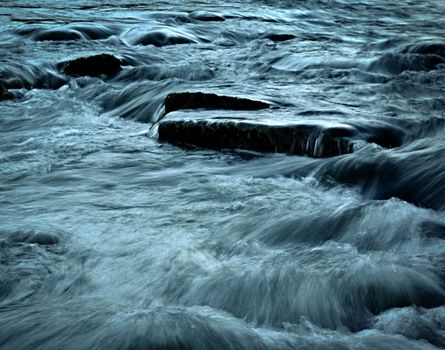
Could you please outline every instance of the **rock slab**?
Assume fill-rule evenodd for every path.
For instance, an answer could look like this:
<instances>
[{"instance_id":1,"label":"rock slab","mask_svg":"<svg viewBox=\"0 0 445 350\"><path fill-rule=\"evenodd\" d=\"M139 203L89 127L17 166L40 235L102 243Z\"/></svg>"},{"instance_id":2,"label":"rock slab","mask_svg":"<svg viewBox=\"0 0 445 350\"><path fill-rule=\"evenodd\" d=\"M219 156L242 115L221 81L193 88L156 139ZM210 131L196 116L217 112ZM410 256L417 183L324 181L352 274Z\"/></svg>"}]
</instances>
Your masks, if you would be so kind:
<instances>
[{"instance_id":1,"label":"rock slab","mask_svg":"<svg viewBox=\"0 0 445 350\"><path fill-rule=\"evenodd\" d=\"M268 153L283 153L297 155L306 155L312 157L330 157L352 152L353 144L354 128L341 124L329 126L321 124L273 124L241 119L226 119L211 118L203 120L183 119L162 120L158 127L159 140L180 146L204 148L213 150L240 149Z\"/></svg>"},{"instance_id":2,"label":"rock slab","mask_svg":"<svg viewBox=\"0 0 445 350\"><path fill-rule=\"evenodd\" d=\"M270 107L270 104L260 101L243 98L217 95L212 93L192 92L181 92L177 93L172 93L167 96L165 100L165 114L178 110L185 109L211 109L234 110L255 110L266 109Z\"/></svg>"}]
</instances>

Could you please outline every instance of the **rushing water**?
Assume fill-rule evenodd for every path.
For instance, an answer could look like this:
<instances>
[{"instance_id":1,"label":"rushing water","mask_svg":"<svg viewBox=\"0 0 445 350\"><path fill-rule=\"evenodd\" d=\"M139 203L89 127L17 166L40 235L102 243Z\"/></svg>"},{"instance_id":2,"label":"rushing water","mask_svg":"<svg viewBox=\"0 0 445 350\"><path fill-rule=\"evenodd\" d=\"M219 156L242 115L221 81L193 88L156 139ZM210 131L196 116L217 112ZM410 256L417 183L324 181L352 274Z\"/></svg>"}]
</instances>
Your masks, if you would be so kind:
<instances>
[{"instance_id":1,"label":"rushing water","mask_svg":"<svg viewBox=\"0 0 445 350\"><path fill-rule=\"evenodd\" d=\"M433 349L445 347L445 3L441 0L407 1L372 0L218 1L54 0L10 1L0 1L0 81L19 98L0 102L0 349ZM173 91L203 91L268 100L280 107L267 112L269 117L297 120L351 121L364 125L386 125L398 130L403 146L387 150L370 143L348 155L319 159L287 155L189 150L158 142L155 125L163 116L163 99ZM58 62L98 53L111 53L130 62L117 76L107 79L85 77L69 78L58 71ZM183 45L137 45L141 37L155 29L191 42ZM194 20L192 11L217 12L217 21ZM290 34L293 40L270 40L272 34Z\"/></svg>"}]
</instances>

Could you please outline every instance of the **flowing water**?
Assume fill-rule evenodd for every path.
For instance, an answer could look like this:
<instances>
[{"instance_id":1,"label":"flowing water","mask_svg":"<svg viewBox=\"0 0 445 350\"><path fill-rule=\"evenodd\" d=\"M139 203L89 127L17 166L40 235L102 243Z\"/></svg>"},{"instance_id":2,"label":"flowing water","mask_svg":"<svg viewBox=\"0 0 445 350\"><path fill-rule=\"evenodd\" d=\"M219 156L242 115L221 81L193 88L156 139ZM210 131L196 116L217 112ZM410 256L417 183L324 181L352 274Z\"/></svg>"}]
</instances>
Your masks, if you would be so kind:
<instances>
[{"instance_id":1,"label":"flowing water","mask_svg":"<svg viewBox=\"0 0 445 350\"><path fill-rule=\"evenodd\" d=\"M407 1L369 0L197 1L6 0L0 1L0 82L18 98L0 102L0 349L435 349L445 347L445 4L442 0ZM347 155L317 159L299 156L179 148L157 140L156 123L162 119L164 96L174 91L202 91L270 101L279 107L266 112L269 118L329 121L388 126L398 131L402 146L388 150L370 143ZM103 53L112 54L130 63L115 77L68 77L59 72L57 64L73 58ZM188 42L180 45L138 45L144 35L153 29Z\"/></svg>"}]
</instances>

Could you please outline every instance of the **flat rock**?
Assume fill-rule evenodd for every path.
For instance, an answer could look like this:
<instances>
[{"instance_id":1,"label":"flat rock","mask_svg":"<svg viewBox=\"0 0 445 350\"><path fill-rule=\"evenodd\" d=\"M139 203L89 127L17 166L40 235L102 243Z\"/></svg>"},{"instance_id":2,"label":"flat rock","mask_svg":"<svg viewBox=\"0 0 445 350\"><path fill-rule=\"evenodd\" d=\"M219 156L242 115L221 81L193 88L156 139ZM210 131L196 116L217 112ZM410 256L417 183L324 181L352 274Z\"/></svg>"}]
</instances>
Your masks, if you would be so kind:
<instances>
[{"instance_id":1,"label":"flat rock","mask_svg":"<svg viewBox=\"0 0 445 350\"><path fill-rule=\"evenodd\" d=\"M212 93L192 92L180 92L178 93L172 93L168 95L165 100L165 114L169 113L173 111L184 109L213 109L236 110L255 110L266 109L270 107L270 104L262 101L254 100L243 98L228 96L217 95Z\"/></svg>"},{"instance_id":2,"label":"flat rock","mask_svg":"<svg viewBox=\"0 0 445 350\"><path fill-rule=\"evenodd\" d=\"M104 75L108 77L112 77L122 70L121 66L126 64L124 61L110 54L100 54L91 56L83 57L63 62L58 64L58 67L64 74L72 76L83 76L98 77Z\"/></svg>"},{"instance_id":3,"label":"flat rock","mask_svg":"<svg viewBox=\"0 0 445 350\"><path fill-rule=\"evenodd\" d=\"M174 113L160 122L158 130L159 134L159 140L182 146L203 148L216 150L233 149L240 149L268 153L282 153L298 155L306 155L312 157L328 157L352 152L357 134L356 129L350 125L324 122L287 122L274 120L245 118L241 117L231 118L226 117L196 118L186 117L188 113Z\"/></svg>"},{"instance_id":4,"label":"flat rock","mask_svg":"<svg viewBox=\"0 0 445 350\"><path fill-rule=\"evenodd\" d=\"M331 157L354 152L369 144L382 148L394 148L402 144L404 134L400 129L385 123L373 121L363 121L350 122L347 117L342 121L333 121L329 117L309 118L300 118L276 111L272 114L270 110L236 112L220 110L210 110L201 109L193 110L175 111L165 116L159 124L158 131L159 140L186 147L211 149L216 150L240 149L266 153L283 153L297 155L304 155L317 158L326 157Z\"/></svg>"}]
</instances>

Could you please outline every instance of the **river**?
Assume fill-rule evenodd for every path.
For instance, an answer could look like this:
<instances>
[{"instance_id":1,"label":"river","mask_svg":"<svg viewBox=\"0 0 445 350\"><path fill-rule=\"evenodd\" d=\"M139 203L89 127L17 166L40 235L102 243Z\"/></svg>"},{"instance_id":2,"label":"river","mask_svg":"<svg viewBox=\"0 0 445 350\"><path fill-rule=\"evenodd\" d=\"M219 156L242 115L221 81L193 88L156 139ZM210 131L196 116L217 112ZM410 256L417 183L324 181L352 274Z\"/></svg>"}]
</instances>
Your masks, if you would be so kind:
<instances>
[{"instance_id":1,"label":"river","mask_svg":"<svg viewBox=\"0 0 445 350\"><path fill-rule=\"evenodd\" d=\"M443 0L406 1L370 0L194 1L6 0L0 2L0 81L11 96L0 103L0 348L5 350L94 349L437 349L445 347L445 7ZM352 153L323 158L232 149L181 148L158 140L157 125L165 119L164 98L172 92L197 91L268 101L278 107L261 112L270 120L336 123L354 123L362 128L390 128L401 142L397 147L384 147L374 142L357 143ZM105 53L113 55L128 63L113 77L69 76L59 69L61 63L80 57ZM149 44L146 33L163 33ZM205 111L209 117L219 112Z\"/></svg>"}]
</instances>

